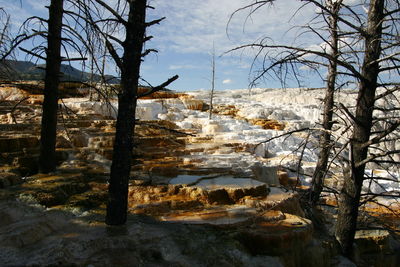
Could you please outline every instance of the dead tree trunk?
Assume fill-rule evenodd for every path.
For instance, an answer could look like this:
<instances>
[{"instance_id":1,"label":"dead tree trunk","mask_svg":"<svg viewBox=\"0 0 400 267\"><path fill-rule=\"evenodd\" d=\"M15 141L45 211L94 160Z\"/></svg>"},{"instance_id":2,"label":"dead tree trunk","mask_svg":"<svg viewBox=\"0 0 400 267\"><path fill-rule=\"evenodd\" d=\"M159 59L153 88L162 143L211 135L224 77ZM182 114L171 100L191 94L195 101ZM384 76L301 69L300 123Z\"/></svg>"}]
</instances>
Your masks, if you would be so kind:
<instances>
[{"instance_id":1,"label":"dead tree trunk","mask_svg":"<svg viewBox=\"0 0 400 267\"><path fill-rule=\"evenodd\" d=\"M323 189L324 180L327 170L331 148L331 136L330 131L332 130L335 86L337 73L337 60L339 55L338 44L338 17L341 4L341 1L334 2L329 0L329 7L333 13L329 17L329 28L331 39L329 45L332 51L331 55L333 59L329 60L328 74L327 79L327 89L325 94L322 126L324 130L321 134L319 142L319 146L321 150L318 156L316 168L313 174L312 181L311 195L310 199L313 206L317 204Z\"/></svg>"},{"instance_id":2,"label":"dead tree trunk","mask_svg":"<svg viewBox=\"0 0 400 267\"><path fill-rule=\"evenodd\" d=\"M213 45L212 63L212 71L211 84L210 101L209 119L210 121L212 117L213 107L213 102L215 86L215 49Z\"/></svg>"},{"instance_id":3,"label":"dead tree trunk","mask_svg":"<svg viewBox=\"0 0 400 267\"><path fill-rule=\"evenodd\" d=\"M378 60L381 53L381 47L382 25L384 17L384 0L371 0L368 13L368 24L364 34L365 50L364 59L362 67L362 78L360 81L357 101L356 112L353 124L353 133L350 142L350 152L349 169L344 178L344 185L340 194L339 209L335 232L336 237L341 246L342 252L345 256L351 257L353 252L352 248L357 225L358 208L360 200L360 195L364 178L365 164L361 162L367 158L368 148L368 142L370 138L373 119L372 115L374 110L375 96L377 85L377 79L379 72L379 65Z\"/></svg>"},{"instance_id":4,"label":"dead tree trunk","mask_svg":"<svg viewBox=\"0 0 400 267\"><path fill-rule=\"evenodd\" d=\"M39 171L43 173L48 173L56 170L56 166L55 146L56 142L57 113L58 107L58 89L60 77L61 55L60 56L61 44L62 18L63 18L63 0L52 0L49 7L48 34L47 39L48 45L47 49L45 82L44 89L44 97L41 127L40 151L39 162Z\"/></svg>"},{"instance_id":5,"label":"dead tree trunk","mask_svg":"<svg viewBox=\"0 0 400 267\"><path fill-rule=\"evenodd\" d=\"M143 44L146 26L145 20L146 14L146 0L137 0L135 1L129 0L129 13L126 28L126 38L123 44L124 51L121 63L121 90L118 96L118 110L115 140L109 185L109 197L107 207L106 223L109 225L121 225L125 223L127 218L127 207L128 185L132 159L133 137L134 133L136 101Z\"/></svg>"}]
</instances>

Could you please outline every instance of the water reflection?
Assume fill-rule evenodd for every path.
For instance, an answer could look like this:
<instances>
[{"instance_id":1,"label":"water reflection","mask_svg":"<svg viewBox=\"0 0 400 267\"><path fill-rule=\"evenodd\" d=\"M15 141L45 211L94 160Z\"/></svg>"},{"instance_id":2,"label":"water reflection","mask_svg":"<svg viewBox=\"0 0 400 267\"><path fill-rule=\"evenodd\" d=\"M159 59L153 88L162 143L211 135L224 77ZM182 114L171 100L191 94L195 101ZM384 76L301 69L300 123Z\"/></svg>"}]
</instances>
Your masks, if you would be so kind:
<instances>
[{"instance_id":1,"label":"water reflection","mask_svg":"<svg viewBox=\"0 0 400 267\"><path fill-rule=\"evenodd\" d=\"M223 188L247 188L260 186L265 184L265 183L249 178L239 178L231 176L221 176L217 177L213 176L212 177L208 176L188 175L178 175L178 176L170 180L169 184L175 185L180 184L199 187L203 189L208 190Z\"/></svg>"}]
</instances>

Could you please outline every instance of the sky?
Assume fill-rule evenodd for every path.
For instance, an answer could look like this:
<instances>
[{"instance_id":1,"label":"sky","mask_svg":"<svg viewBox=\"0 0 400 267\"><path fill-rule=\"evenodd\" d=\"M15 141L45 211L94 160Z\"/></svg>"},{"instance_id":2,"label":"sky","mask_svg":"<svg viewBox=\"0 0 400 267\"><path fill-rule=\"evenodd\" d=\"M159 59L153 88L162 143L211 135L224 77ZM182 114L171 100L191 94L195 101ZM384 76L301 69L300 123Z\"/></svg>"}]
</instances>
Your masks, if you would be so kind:
<instances>
[{"instance_id":1,"label":"sky","mask_svg":"<svg viewBox=\"0 0 400 267\"><path fill-rule=\"evenodd\" d=\"M305 22L311 17L314 11L310 8L305 8L293 18L292 16L301 3L300 1L290 0L277 1L273 6L264 7L249 17L249 9L237 13L230 19L231 15L238 9L254 1L252 0L152 0L148 0L155 9L147 11L148 20L165 16L167 18L158 25L152 26L148 32L155 37L150 42L146 43L146 48L156 48L159 52L146 57L141 69L141 76L154 86L163 82L173 75L177 74L181 77L168 88L181 91L204 89L209 90L211 86L211 64L213 48L214 46L216 65L216 70L215 90L248 88L251 77L250 69L254 56L254 52L246 50L228 53L226 52L238 46L251 43L267 36L272 38L277 42L291 42L296 34L296 30L287 31L294 26ZM26 18L32 15L47 17L47 9L43 8L49 2L44 0L0 0L0 6L4 7L10 14L14 29ZM304 75L311 78L304 79L304 86L319 87L323 85L319 78L310 75L305 68ZM268 79L257 85L260 87L276 88L282 86L280 82L275 79ZM108 63L109 73L115 74L112 64ZM296 87L297 83L288 82L288 86ZM311 45L314 40L307 40ZM318 39L314 42L318 45Z\"/></svg>"}]
</instances>

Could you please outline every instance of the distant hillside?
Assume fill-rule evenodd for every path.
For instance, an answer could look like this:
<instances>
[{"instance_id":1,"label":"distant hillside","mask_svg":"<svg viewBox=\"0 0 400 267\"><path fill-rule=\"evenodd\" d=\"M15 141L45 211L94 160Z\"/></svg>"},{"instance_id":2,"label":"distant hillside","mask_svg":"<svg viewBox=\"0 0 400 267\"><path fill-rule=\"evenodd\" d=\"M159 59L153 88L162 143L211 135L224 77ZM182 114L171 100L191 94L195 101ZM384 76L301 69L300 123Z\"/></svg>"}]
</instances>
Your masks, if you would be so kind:
<instances>
[{"instance_id":1,"label":"distant hillside","mask_svg":"<svg viewBox=\"0 0 400 267\"><path fill-rule=\"evenodd\" d=\"M5 60L4 62L0 62L0 79L15 80L44 80L45 70L44 72L45 65L36 65L31 62L25 61L21 61ZM84 82L89 81L91 77L90 73L81 71L69 65L61 64L61 72L64 74L61 78L62 81L79 81ZM105 75L107 82L112 84L119 83L119 79L113 76L109 75ZM92 78L93 82L97 82L101 80L101 76L95 74Z\"/></svg>"}]
</instances>

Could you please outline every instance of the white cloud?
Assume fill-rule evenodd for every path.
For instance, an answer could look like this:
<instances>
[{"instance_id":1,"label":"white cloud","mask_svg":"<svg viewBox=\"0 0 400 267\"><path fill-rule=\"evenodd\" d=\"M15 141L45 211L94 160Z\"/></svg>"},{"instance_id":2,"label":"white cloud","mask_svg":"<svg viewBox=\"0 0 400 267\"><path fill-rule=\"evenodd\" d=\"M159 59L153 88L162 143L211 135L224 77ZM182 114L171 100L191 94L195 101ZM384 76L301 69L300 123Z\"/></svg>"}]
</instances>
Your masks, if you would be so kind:
<instances>
[{"instance_id":1,"label":"white cloud","mask_svg":"<svg viewBox=\"0 0 400 267\"><path fill-rule=\"evenodd\" d=\"M311 69L309 66L303 65L300 67L299 66L299 70L306 71L312 70Z\"/></svg>"},{"instance_id":2,"label":"white cloud","mask_svg":"<svg viewBox=\"0 0 400 267\"><path fill-rule=\"evenodd\" d=\"M171 65L167 68L170 70L188 69L195 69L199 67L197 66L188 64L186 65Z\"/></svg>"},{"instance_id":3,"label":"white cloud","mask_svg":"<svg viewBox=\"0 0 400 267\"><path fill-rule=\"evenodd\" d=\"M33 9L36 9L30 6L35 2L31 0L26 2L25 1L19 2L21 1L12 1L0 0L0 6L10 15L11 19L11 23L14 28L12 30L17 31L23 22L29 17L35 15L39 15L35 12L33 12ZM40 1L42 4L42 9L43 11L47 11L47 9L45 9L46 2L44 1ZM41 14L38 14L46 18L47 18L46 13L47 12L41 12Z\"/></svg>"},{"instance_id":4,"label":"white cloud","mask_svg":"<svg viewBox=\"0 0 400 267\"><path fill-rule=\"evenodd\" d=\"M301 3L298 1L286 0L278 1L271 7L266 6L257 11L250 17L248 17L250 10L246 10L236 13L228 25L227 24L232 13L236 10L248 4L250 1L242 0L205 0L201 1L189 0L182 1L178 0L162 1L164 0L153 0L151 3L156 9L149 14L153 18L166 16L166 19L159 25L155 26L150 29L151 34L155 36L154 43L162 51L170 51L182 53L211 53L214 42L217 55L241 44L253 42L266 35L275 37L284 35L288 29L300 21L303 24L307 20L304 14L310 14L314 11L305 9L297 15L298 19L291 19L291 17Z\"/></svg>"},{"instance_id":5,"label":"white cloud","mask_svg":"<svg viewBox=\"0 0 400 267\"><path fill-rule=\"evenodd\" d=\"M221 82L224 84L231 84L232 82L232 80L230 79L226 79Z\"/></svg>"}]
</instances>

